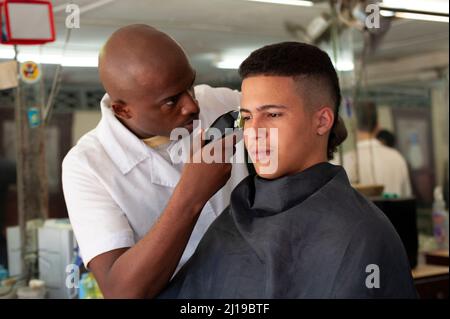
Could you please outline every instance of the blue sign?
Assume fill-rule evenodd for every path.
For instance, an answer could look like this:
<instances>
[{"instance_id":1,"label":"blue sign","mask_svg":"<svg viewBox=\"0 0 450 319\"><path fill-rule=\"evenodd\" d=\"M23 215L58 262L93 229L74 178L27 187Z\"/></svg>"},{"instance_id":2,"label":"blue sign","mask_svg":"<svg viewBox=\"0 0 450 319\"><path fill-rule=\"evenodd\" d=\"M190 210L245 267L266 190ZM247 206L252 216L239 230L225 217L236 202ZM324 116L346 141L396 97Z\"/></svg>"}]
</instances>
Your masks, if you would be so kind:
<instances>
[{"instance_id":1,"label":"blue sign","mask_svg":"<svg viewBox=\"0 0 450 319\"><path fill-rule=\"evenodd\" d=\"M28 109L28 118L29 126L32 128L38 127L41 123L40 109L35 107L32 107Z\"/></svg>"}]
</instances>

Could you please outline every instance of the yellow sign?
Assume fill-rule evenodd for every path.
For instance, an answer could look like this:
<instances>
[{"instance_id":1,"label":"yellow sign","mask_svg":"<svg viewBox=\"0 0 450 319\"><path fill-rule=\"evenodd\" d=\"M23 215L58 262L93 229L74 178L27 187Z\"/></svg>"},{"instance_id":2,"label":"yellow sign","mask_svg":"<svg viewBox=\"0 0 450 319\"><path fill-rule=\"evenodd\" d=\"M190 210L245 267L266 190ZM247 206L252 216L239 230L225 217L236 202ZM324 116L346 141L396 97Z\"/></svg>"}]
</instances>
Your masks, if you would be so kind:
<instances>
[{"instance_id":1,"label":"yellow sign","mask_svg":"<svg viewBox=\"0 0 450 319\"><path fill-rule=\"evenodd\" d=\"M36 83L41 77L41 70L39 66L39 65L34 62L30 61L26 61L21 64L20 71L20 75L22 80L27 83Z\"/></svg>"}]
</instances>

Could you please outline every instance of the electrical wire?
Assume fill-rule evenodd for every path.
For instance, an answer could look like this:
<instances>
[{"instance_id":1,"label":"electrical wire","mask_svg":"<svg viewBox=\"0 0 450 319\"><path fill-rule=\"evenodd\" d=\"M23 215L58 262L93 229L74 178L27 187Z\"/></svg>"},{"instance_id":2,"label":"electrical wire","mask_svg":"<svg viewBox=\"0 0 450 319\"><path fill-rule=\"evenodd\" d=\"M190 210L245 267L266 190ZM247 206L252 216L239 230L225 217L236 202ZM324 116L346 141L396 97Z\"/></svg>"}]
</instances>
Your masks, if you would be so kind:
<instances>
[{"instance_id":1,"label":"electrical wire","mask_svg":"<svg viewBox=\"0 0 450 319\"><path fill-rule=\"evenodd\" d=\"M51 117L51 115L55 102L56 97L58 94L61 87L62 73L63 68L62 64L58 64L56 68L54 77L48 100L46 106L44 110L43 118L44 124L48 123ZM68 43L69 43L71 34L72 28L67 28L66 31L65 38L62 51L62 56L63 58L66 52ZM73 4L73 1L69 2Z\"/></svg>"}]
</instances>

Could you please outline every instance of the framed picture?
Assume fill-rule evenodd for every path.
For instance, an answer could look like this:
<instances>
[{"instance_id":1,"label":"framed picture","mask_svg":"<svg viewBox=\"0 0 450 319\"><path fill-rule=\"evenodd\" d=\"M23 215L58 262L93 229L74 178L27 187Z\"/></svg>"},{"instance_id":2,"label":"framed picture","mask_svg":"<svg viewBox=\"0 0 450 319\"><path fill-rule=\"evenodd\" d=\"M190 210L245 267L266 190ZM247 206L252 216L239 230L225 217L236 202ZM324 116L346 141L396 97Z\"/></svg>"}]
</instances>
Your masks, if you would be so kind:
<instances>
[{"instance_id":1,"label":"framed picture","mask_svg":"<svg viewBox=\"0 0 450 319\"><path fill-rule=\"evenodd\" d=\"M409 166L412 185L414 192L419 202L430 203L433 201L433 191L435 179L434 172L434 157L431 128L430 110L423 108L394 108L393 112L395 131L397 135L397 146L399 151L405 158Z\"/></svg>"}]
</instances>

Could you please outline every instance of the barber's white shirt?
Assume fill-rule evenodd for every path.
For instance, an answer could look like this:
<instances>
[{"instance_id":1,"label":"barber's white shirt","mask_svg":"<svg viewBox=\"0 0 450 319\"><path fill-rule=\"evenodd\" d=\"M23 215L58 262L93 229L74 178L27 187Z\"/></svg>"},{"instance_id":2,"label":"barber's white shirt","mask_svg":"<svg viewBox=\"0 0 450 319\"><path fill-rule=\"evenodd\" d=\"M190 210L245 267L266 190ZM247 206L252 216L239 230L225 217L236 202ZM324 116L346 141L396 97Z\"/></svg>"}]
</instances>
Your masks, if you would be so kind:
<instances>
[{"instance_id":1,"label":"barber's white shirt","mask_svg":"<svg viewBox=\"0 0 450 319\"><path fill-rule=\"evenodd\" d=\"M349 179L352 183L356 181L357 176L356 172L356 155L358 160L359 184L380 184L384 185L384 193L396 194L401 197L408 197L412 196L411 186L410 181L407 164L404 158L397 150L384 145L376 139L370 139L357 142L357 152L353 151L345 153L343 158L344 162L344 167L348 175Z\"/></svg>"},{"instance_id":2,"label":"barber's white shirt","mask_svg":"<svg viewBox=\"0 0 450 319\"><path fill-rule=\"evenodd\" d=\"M63 162L62 173L63 190L70 219L85 266L96 256L115 249L132 246L147 233L163 211L180 177L182 165L174 165L138 138L117 120L109 106L109 98L106 94L101 102L102 117L97 127L82 137L66 156ZM228 206L231 192L236 185L248 174L245 164L233 164L232 176L225 186L211 198L202 211L178 266L181 267L193 253L199 241L213 220ZM240 92L224 88L212 88L206 85L195 86L196 97L199 102L201 123L204 128L210 126L215 119L222 114L237 108L240 102ZM243 140L236 145L237 152L243 149ZM176 140L166 149L176 149Z\"/></svg>"}]
</instances>

